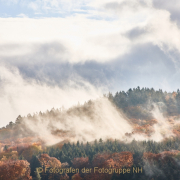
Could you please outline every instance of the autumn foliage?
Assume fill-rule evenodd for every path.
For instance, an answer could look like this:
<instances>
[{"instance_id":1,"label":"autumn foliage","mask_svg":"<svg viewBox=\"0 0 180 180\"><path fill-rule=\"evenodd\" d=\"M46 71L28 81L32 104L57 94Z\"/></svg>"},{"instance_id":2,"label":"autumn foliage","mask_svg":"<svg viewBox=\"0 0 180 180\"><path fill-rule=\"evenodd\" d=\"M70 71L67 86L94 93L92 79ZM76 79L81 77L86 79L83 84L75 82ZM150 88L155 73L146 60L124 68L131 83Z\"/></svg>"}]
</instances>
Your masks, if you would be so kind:
<instances>
[{"instance_id":1,"label":"autumn foliage","mask_svg":"<svg viewBox=\"0 0 180 180\"><path fill-rule=\"evenodd\" d=\"M119 169L125 167L131 167L133 164L133 154L130 152L119 152L121 153L116 153L110 154L106 153L102 154L97 154L94 158L93 163L93 167L104 168L117 168ZM85 177L86 180L102 180L100 179L106 180L110 180L112 176L112 174L109 174L103 173L94 172L90 174L86 174Z\"/></svg>"},{"instance_id":2,"label":"autumn foliage","mask_svg":"<svg viewBox=\"0 0 180 180\"><path fill-rule=\"evenodd\" d=\"M0 161L0 179L3 180L17 180L21 179L26 180L32 180L32 177L30 175L30 170L29 163L25 160L9 160L7 161Z\"/></svg>"},{"instance_id":3,"label":"autumn foliage","mask_svg":"<svg viewBox=\"0 0 180 180\"><path fill-rule=\"evenodd\" d=\"M171 150L173 151L166 151L156 154L147 152L143 154L143 158L151 163L154 161L163 161L161 162L166 163L166 161L170 159L174 162L174 161L173 157L177 156L180 152L180 151L176 150Z\"/></svg>"},{"instance_id":4,"label":"autumn foliage","mask_svg":"<svg viewBox=\"0 0 180 180\"><path fill-rule=\"evenodd\" d=\"M43 154L38 158L41 165L41 166L48 167L57 168L61 168L61 163L57 158L53 157L51 157L47 154Z\"/></svg>"},{"instance_id":5,"label":"autumn foliage","mask_svg":"<svg viewBox=\"0 0 180 180\"><path fill-rule=\"evenodd\" d=\"M121 153L106 154L108 153L104 154L97 154L94 159L93 162L93 166L96 167L110 167L114 168L131 167L133 164L133 154L130 152L119 152Z\"/></svg>"},{"instance_id":6,"label":"autumn foliage","mask_svg":"<svg viewBox=\"0 0 180 180\"><path fill-rule=\"evenodd\" d=\"M89 163L89 158L87 157L81 157L79 158L74 158L72 161L72 163L73 167L81 169L81 168L88 167Z\"/></svg>"},{"instance_id":7,"label":"autumn foliage","mask_svg":"<svg viewBox=\"0 0 180 180\"><path fill-rule=\"evenodd\" d=\"M77 174L76 174L72 176L72 180L83 180L83 179L78 172Z\"/></svg>"}]
</instances>

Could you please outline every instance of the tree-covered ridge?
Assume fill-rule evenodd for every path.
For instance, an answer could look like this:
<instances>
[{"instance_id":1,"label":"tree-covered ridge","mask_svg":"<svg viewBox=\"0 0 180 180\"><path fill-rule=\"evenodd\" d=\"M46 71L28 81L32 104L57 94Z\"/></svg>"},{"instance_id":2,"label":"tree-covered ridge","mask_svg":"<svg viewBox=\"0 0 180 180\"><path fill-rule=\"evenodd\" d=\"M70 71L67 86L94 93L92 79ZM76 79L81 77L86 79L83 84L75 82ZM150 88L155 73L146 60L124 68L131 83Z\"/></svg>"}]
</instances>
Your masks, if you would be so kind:
<instances>
[{"instance_id":1,"label":"tree-covered ridge","mask_svg":"<svg viewBox=\"0 0 180 180\"><path fill-rule=\"evenodd\" d=\"M117 164L119 167L127 166L127 162L129 162L128 166L143 167L143 174L138 174L120 175L114 174L106 176L95 174L86 175L80 174L65 174L56 177L63 179L96 179L98 180L104 178L108 180L113 179L146 179L163 179L180 179L179 165L180 158L180 127L179 123L180 115L180 91L168 93L161 90L155 91L154 89L142 88L138 88L130 89L127 92L121 91L113 95L110 93L104 96L112 102L112 107L107 104L104 107L100 100L90 100L82 105L79 104L66 110L64 108L48 110L45 112L40 112L33 115L29 114L25 117L18 116L15 123L11 122L5 127L0 129L0 162L4 167L9 166L17 161L17 163L26 161L30 162L31 174L27 173L29 178L30 174L34 179L41 179L41 174L36 173L36 167L43 166L42 162L47 165L54 163L63 167L70 167L79 168L84 166L91 167L98 165L103 167L111 165L115 167ZM85 123L87 127L93 124L88 124L88 122L95 122L94 124L98 125L98 121L104 122L107 115L101 116L105 111L100 110L104 108L107 110L113 110L116 114L116 110L122 114L122 118L126 120L131 124L132 132L124 134L123 139L120 137L115 139L110 137L105 139L95 137L92 141L87 140L79 141L74 140L75 134L73 131L74 126L73 121L80 121L79 126ZM153 110L156 106L164 117L163 121L166 121L166 130L170 129L172 136L168 137L164 136L164 139L160 142L156 142L152 140L133 140L134 135L138 134L145 139L149 139L154 132L154 125L161 126L162 122L158 123L158 118L153 116ZM60 138L60 142L52 146L47 146L44 140L50 136L49 141ZM45 139L32 129L36 128L40 131L41 127L49 129L43 135ZM72 123L72 128L63 129L61 126L68 127L69 123ZM110 121L107 122L110 127L112 120L110 116ZM148 174L147 169L151 169L151 174ZM97 131L99 131L102 126L98 126ZM116 158L121 157L122 162ZM168 130L164 133L168 135ZM117 126L119 127L121 132L121 126ZM115 114L111 113L112 117ZM87 133L88 127L85 132ZM120 121L123 119L117 119Z\"/></svg>"},{"instance_id":2,"label":"tree-covered ridge","mask_svg":"<svg viewBox=\"0 0 180 180\"><path fill-rule=\"evenodd\" d=\"M126 92L122 91L118 92L114 95L111 94L105 95L116 107L118 109L127 117L132 125L133 129L131 134L124 134L128 137L136 133L139 134L146 135L146 137L150 137L153 132L153 126L158 122L154 118L151 112L155 103L162 112L164 116L167 116L167 120L169 125L173 125L172 131L176 136L180 137L180 127L176 123L176 119L179 119L180 115L178 110L180 101L178 100L180 96L180 91L168 93L161 90L155 91L154 89L142 88L137 87L136 89L130 89ZM97 108L101 109L101 106L97 106L97 100L90 100L81 105L74 106L66 110L64 108L56 109L53 108L51 111L41 112L37 113L33 115L29 114L25 117L18 116L15 123L10 122L6 127L1 129L0 132L1 147L7 146L10 147L12 146L12 141L15 145L19 143L19 139L31 137L30 141L34 142L33 138L34 136L36 140L37 134L33 131L27 126L26 121L30 121L32 126L36 127L38 121L40 126L48 120L48 127L50 131L51 135L58 137L64 138L64 140L68 140L69 138L73 138L74 135L71 130L61 129L52 126L53 123L59 122L63 123L67 121L68 118L76 118L87 119L92 122L93 121L99 119L100 113L94 113L95 109ZM8 139L12 139L9 142Z\"/></svg>"},{"instance_id":3,"label":"tree-covered ridge","mask_svg":"<svg viewBox=\"0 0 180 180\"><path fill-rule=\"evenodd\" d=\"M180 93L179 89L175 92L170 92L162 91L161 89L157 90L146 88L142 88L139 87L131 89L131 87L127 92L123 91L117 92L113 95L112 93L105 94L104 96L108 98L113 104L123 112L130 118L141 119L151 119L153 118L150 112L151 111L153 107L153 103L156 103L164 114L164 115L169 116L180 116ZM91 117L95 101L89 100L90 101L86 102L82 105L80 105L74 106L66 110L62 107L63 108L56 109L52 108L50 111L48 110L45 112L41 112L33 114L34 115L29 114L25 117L21 117L21 115L18 116L15 122L16 123L10 122L6 127L7 129L11 129L16 125L20 124L21 123L23 119L33 119L31 120L38 118L53 118L53 119L58 117L58 119L60 115L62 120L64 114L63 114L65 110L67 114L71 115L76 114L79 116L87 115L87 116ZM4 126L1 130L5 128Z\"/></svg>"},{"instance_id":4,"label":"tree-covered ridge","mask_svg":"<svg viewBox=\"0 0 180 180\"><path fill-rule=\"evenodd\" d=\"M74 166L75 162L81 166L78 162L78 158L83 157L87 159L82 159L83 163L91 167L98 165L99 166L104 165L109 162L107 157L112 155L114 153L120 153L119 156L123 152L128 152L132 153L133 159L133 167L143 167L143 174L132 174L126 177L126 175L117 176L115 175L108 179L113 179L116 177L118 180L121 176L122 179L132 179L136 180L150 179L154 178L159 180L168 179L178 179L180 176L179 168L180 154L180 138L175 138L173 139L167 139L161 142L147 141L137 141L133 140L131 143L125 143L117 140L111 141L113 140L108 140L104 142L101 138L98 142L96 139L93 143L88 143L84 144L79 142L75 143L65 143L61 149L57 147L51 147L47 148L46 152L51 156L55 157L62 162L68 162L69 166ZM124 167L129 160L124 160L123 165L124 163ZM152 171L152 175L148 174L148 171ZM102 158L107 160L105 164L105 160L102 161ZM119 158L119 159L123 160L123 157ZM155 171L158 169L160 171ZM129 158L131 157L129 154Z\"/></svg>"},{"instance_id":5,"label":"tree-covered ridge","mask_svg":"<svg viewBox=\"0 0 180 180\"><path fill-rule=\"evenodd\" d=\"M88 157L90 161L92 161L95 155L99 153L103 153L107 152L111 153L127 151L132 152L135 159L136 158L142 156L144 152L159 153L166 151L176 150L180 151L180 139L176 137L177 138L171 139L173 138L167 139L161 142L149 141L139 141L133 140L132 142L128 143L122 142L118 140L108 140L104 142L103 141L102 139L99 139L99 141L96 140L92 143L87 142L86 144L78 142L76 144L74 143L64 143L64 145L60 149L57 144L57 146L48 147L45 152L51 156L61 160L61 162L67 162L70 164L72 163L71 160L78 157Z\"/></svg>"},{"instance_id":6,"label":"tree-covered ridge","mask_svg":"<svg viewBox=\"0 0 180 180\"><path fill-rule=\"evenodd\" d=\"M154 103L158 104L161 109L165 115L172 116L176 116L180 115L180 93L179 89L175 92L170 92L162 91L161 89L157 90L146 88L142 88L139 87L131 89L131 87L127 92L123 91L117 92L113 95L111 92L103 96L108 97L109 100L115 104L115 106L132 118L147 119L152 118L151 114L149 112L152 108L152 104ZM39 116L40 117L44 118L49 116L55 118L64 111L64 107L57 109L52 108L50 111L35 113L34 115L28 114L27 117L23 117L19 116L16 120L16 124L19 124L21 120L26 118L31 119L33 119ZM84 103L83 105L79 105L71 107L67 111L68 114L72 114L76 112L79 115L86 114L90 117L92 113L91 113L93 105L94 105L94 101L90 100L89 101ZM12 128L14 124L15 123L11 122L5 127Z\"/></svg>"},{"instance_id":7,"label":"tree-covered ridge","mask_svg":"<svg viewBox=\"0 0 180 180\"><path fill-rule=\"evenodd\" d=\"M140 118L142 119L147 118L151 118L151 116L147 110L151 110L151 106L153 103L157 103L162 109L165 114L171 116L176 116L180 114L180 93L179 89L175 92L168 92L164 91L164 92L160 89L155 91L152 87L151 89L147 88L143 88L138 87L136 88L131 89L131 88L126 92L124 91L116 92L114 96L111 92L107 96L117 107L121 109L132 118Z\"/></svg>"},{"instance_id":8,"label":"tree-covered ridge","mask_svg":"<svg viewBox=\"0 0 180 180\"><path fill-rule=\"evenodd\" d=\"M168 92L164 91L164 93L161 89L157 90L154 90L152 87L151 89L147 88L140 88L139 86L136 88L130 89L126 92L122 91L118 92L116 92L114 96L110 93L109 92L109 97L113 99L115 103L121 103L121 107L123 108L129 106L134 106L141 105L145 104L144 105L148 103L148 101L157 102L162 102L166 103L169 98L173 99L177 97L177 101L178 99L177 95L178 97L180 94L180 92L178 88L177 92ZM127 103L128 104L124 104L125 100Z\"/></svg>"},{"instance_id":9,"label":"tree-covered ridge","mask_svg":"<svg viewBox=\"0 0 180 180\"><path fill-rule=\"evenodd\" d=\"M3 162L9 169L12 162L16 163L21 162L18 160L25 160L27 159L30 164L31 172L31 176L36 177L41 177L42 174L37 174L36 167L52 166L81 168L86 167L90 168L97 167L105 168L105 167L110 165L118 168L129 167L142 167L144 173L140 174L130 174L120 175L116 174L108 175L109 180L116 178L129 179L153 179L178 179L180 176L179 168L180 154L180 138L171 138L158 143L153 141L133 141L129 143L125 143L118 140L111 140L103 141L102 139L96 140L92 143L83 143L78 141L77 143L64 143L62 146L58 144L50 147L45 147L42 149L38 144L34 144L23 149L17 146L13 152L11 148L5 149L3 153L1 153L3 157L0 162ZM95 174L80 174L80 177L86 180L91 177L91 179L100 177L101 174ZM68 179L72 179L74 174L68 174ZM150 170L149 169L153 171L152 175L149 175L146 171ZM157 171L153 168L160 169ZM58 174L56 176L60 177Z\"/></svg>"},{"instance_id":10,"label":"tree-covered ridge","mask_svg":"<svg viewBox=\"0 0 180 180\"><path fill-rule=\"evenodd\" d=\"M116 153L127 152L131 152L133 156L133 166L138 167L143 167L143 174L137 174L123 175L119 176L115 174L108 179L120 178L123 179L153 179L151 178L158 179L176 179L180 176L178 167L179 169L178 161L179 163L180 145L180 141L177 137L176 139L168 139L165 141L159 143L151 141L133 141L127 144L116 140L112 141L108 140L109 141L103 142L101 138L99 141L95 140L94 143L90 144L88 142L85 144L77 142L76 144L65 143L61 150L58 148L51 147L45 152L50 154L49 155L56 157L62 160L67 161L72 167L75 160L79 157L84 157L89 159L88 163L90 167L92 167L99 162L104 164L108 163L109 162L107 156L111 156L111 154ZM151 175L147 175L145 171L149 171L150 170L154 171ZM154 170L155 166L160 172ZM105 160L102 161L102 158L106 159L106 163L104 162ZM127 161L128 160L124 161L124 166ZM96 178L100 178L98 174ZM152 164L148 166L149 162ZM153 164L154 161L157 164Z\"/></svg>"}]
</instances>

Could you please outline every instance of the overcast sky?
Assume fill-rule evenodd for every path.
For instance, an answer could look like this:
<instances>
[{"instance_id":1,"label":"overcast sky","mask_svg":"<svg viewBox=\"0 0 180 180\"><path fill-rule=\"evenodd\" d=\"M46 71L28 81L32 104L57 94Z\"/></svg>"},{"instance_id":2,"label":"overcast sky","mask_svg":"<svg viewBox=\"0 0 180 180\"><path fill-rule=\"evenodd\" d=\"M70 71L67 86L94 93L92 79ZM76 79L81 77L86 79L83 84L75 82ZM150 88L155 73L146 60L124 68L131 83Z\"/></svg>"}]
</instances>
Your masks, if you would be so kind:
<instances>
[{"instance_id":1,"label":"overcast sky","mask_svg":"<svg viewBox=\"0 0 180 180\"><path fill-rule=\"evenodd\" d=\"M24 115L35 112L44 111L53 107L59 108L63 105L66 107L92 99L100 96L104 93L110 91L114 93L121 90L127 90L138 86L164 90L169 91L176 91L180 86L180 1L176 0L107 0L32 0L0 0L0 112L0 126L6 125L10 121L14 121L19 114Z\"/></svg>"}]
</instances>

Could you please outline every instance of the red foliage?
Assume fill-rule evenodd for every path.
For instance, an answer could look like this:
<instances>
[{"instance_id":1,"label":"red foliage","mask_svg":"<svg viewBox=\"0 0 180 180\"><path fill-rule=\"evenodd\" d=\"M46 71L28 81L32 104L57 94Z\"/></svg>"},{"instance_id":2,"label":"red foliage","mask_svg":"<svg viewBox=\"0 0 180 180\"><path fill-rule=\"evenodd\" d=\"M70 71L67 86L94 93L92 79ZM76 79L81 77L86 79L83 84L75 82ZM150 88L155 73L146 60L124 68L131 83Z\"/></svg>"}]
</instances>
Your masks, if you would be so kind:
<instances>
[{"instance_id":1,"label":"red foliage","mask_svg":"<svg viewBox=\"0 0 180 180\"><path fill-rule=\"evenodd\" d=\"M57 168L61 168L61 163L57 158L53 157L51 157L47 154L42 154L39 158L39 162L40 162L42 166L49 167Z\"/></svg>"},{"instance_id":2,"label":"red foliage","mask_svg":"<svg viewBox=\"0 0 180 180\"><path fill-rule=\"evenodd\" d=\"M180 129L179 128L177 129L173 129L173 133L177 136L180 137Z\"/></svg>"},{"instance_id":3,"label":"red foliage","mask_svg":"<svg viewBox=\"0 0 180 180\"><path fill-rule=\"evenodd\" d=\"M110 154L104 153L106 154L97 154L94 158L93 163L93 167L104 168L110 169L108 168L120 169L124 167L131 167L133 164L133 156L131 152L122 152L120 153L116 153ZM88 180L99 180L101 179L106 180L110 180L112 176L112 174L105 173L93 172L89 174L87 174L85 175L85 179Z\"/></svg>"},{"instance_id":4,"label":"red foliage","mask_svg":"<svg viewBox=\"0 0 180 180\"><path fill-rule=\"evenodd\" d=\"M161 153L156 154L148 152L147 152L143 154L143 158L147 160L155 160L162 159L167 156L172 156L170 157L175 156L180 152L180 151L176 150L172 150L174 151L164 151Z\"/></svg>"},{"instance_id":5,"label":"red foliage","mask_svg":"<svg viewBox=\"0 0 180 180\"><path fill-rule=\"evenodd\" d=\"M180 153L180 151L176 150L172 150L174 151L165 151L161 153L156 154L148 152L144 153L143 156L144 160L149 161L151 163L154 161L163 161L163 163L166 163L167 160L171 160L171 162L176 164L173 158L175 156Z\"/></svg>"},{"instance_id":6,"label":"red foliage","mask_svg":"<svg viewBox=\"0 0 180 180\"><path fill-rule=\"evenodd\" d=\"M83 179L79 174L78 172L77 174L76 174L72 176L72 180L83 180Z\"/></svg>"},{"instance_id":7,"label":"red foliage","mask_svg":"<svg viewBox=\"0 0 180 180\"><path fill-rule=\"evenodd\" d=\"M0 161L0 179L3 180L16 180L20 179L27 180L32 180L32 177L30 175L30 170L29 163L27 161L23 160L18 160L14 161L11 160L7 161Z\"/></svg>"},{"instance_id":8,"label":"red foliage","mask_svg":"<svg viewBox=\"0 0 180 180\"><path fill-rule=\"evenodd\" d=\"M131 167L133 164L133 156L131 152L119 152L121 153L105 154L97 154L94 159L93 162L93 166L96 167L100 167L98 168L104 167L121 168L125 166L127 167Z\"/></svg>"},{"instance_id":9,"label":"red foliage","mask_svg":"<svg viewBox=\"0 0 180 180\"><path fill-rule=\"evenodd\" d=\"M95 156L92 163L94 167L104 167L108 166L108 161L106 160L109 160L111 156L111 154L110 154L104 153L106 154L99 154L95 155Z\"/></svg>"},{"instance_id":10,"label":"red foliage","mask_svg":"<svg viewBox=\"0 0 180 180\"><path fill-rule=\"evenodd\" d=\"M88 167L89 163L89 158L87 157L82 157L78 158L74 158L72 161L73 167L81 169L85 167Z\"/></svg>"},{"instance_id":11,"label":"red foliage","mask_svg":"<svg viewBox=\"0 0 180 180\"><path fill-rule=\"evenodd\" d=\"M114 162L114 166L113 163L111 167L115 168L130 167L133 165L133 154L130 152L122 152L120 153L116 153L112 154L111 159L112 157L111 163L113 159Z\"/></svg>"}]
</instances>

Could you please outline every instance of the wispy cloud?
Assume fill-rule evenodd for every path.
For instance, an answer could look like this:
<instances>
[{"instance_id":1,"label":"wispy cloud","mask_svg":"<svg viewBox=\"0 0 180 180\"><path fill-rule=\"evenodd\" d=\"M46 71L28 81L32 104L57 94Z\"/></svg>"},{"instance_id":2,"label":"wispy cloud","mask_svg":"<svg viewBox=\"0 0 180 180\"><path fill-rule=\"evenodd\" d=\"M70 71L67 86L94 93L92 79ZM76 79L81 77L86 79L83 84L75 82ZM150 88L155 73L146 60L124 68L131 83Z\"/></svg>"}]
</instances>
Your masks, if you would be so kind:
<instances>
[{"instance_id":1,"label":"wispy cloud","mask_svg":"<svg viewBox=\"0 0 180 180\"><path fill-rule=\"evenodd\" d=\"M25 81L29 79L50 85L57 85L59 89L64 82L67 82L76 76L95 86L99 85L108 87L112 91L138 86L146 86L150 87L176 90L179 86L180 74L180 63L179 59L180 55L180 45L179 41L180 37L178 9L179 5L179 1L173 0L173 5L170 5L168 1L144 0L116 0L112 1L108 0L82 0L78 1L70 0L47 0L40 1L0 0L0 16L12 18L0 18L0 22L1 26L0 31L0 62L8 66L10 65L18 70L21 78Z\"/></svg>"},{"instance_id":2,"label":"wispy cloud","mask_svg":"<svg viewBox=\"0 0 180 180\"><path fill-rule=\"evenodd\" d=\"M4 66L0 65L0 107L1 111L0 122L0 127L6 125L10 121L14 122L17 116L21 114L22 116L26 116L27 114L32 113L32 114L36 112L49 110L53 108L59 108L63 106L67 108L78 103L78 102L83 103L91 99L95 99L101 96L103 92L101 88L97 88L82 79L77 77L72 80L67 81L61 88L57 86L50 86L47 84L30 79L24 79L16 68Z\"/></svg>"}]
</instances>

